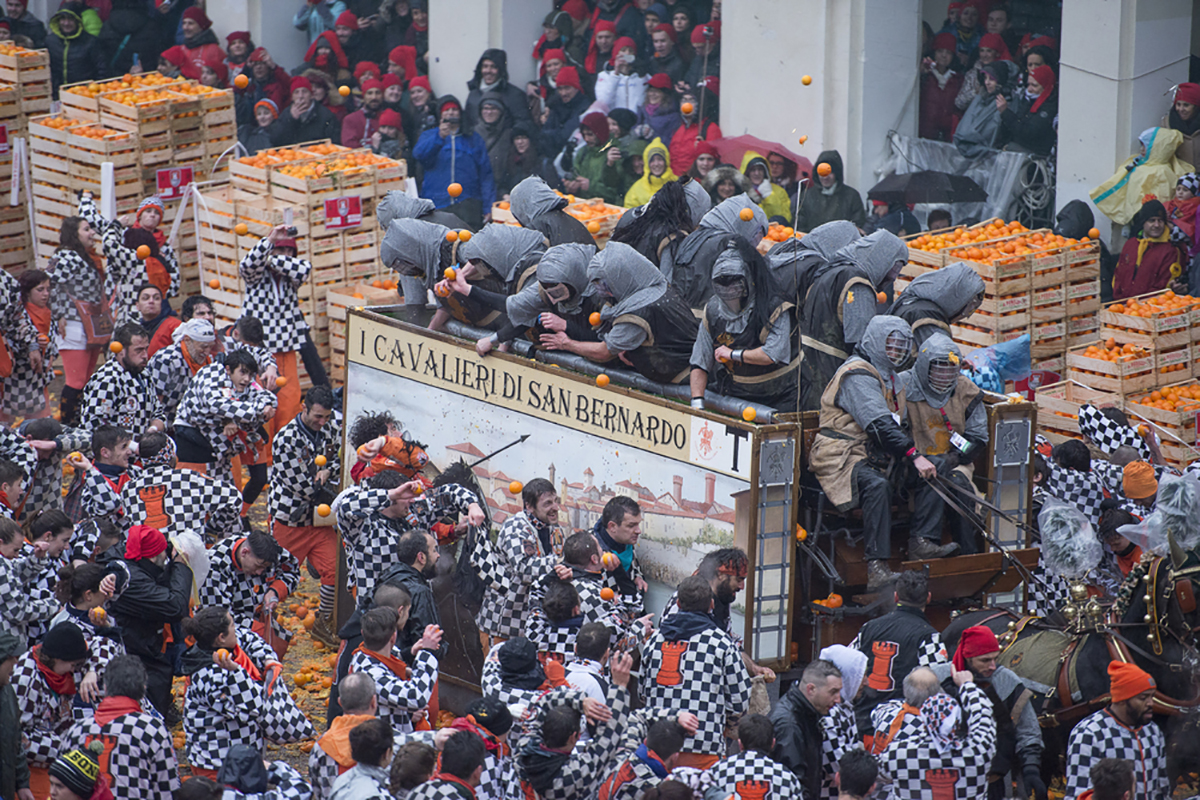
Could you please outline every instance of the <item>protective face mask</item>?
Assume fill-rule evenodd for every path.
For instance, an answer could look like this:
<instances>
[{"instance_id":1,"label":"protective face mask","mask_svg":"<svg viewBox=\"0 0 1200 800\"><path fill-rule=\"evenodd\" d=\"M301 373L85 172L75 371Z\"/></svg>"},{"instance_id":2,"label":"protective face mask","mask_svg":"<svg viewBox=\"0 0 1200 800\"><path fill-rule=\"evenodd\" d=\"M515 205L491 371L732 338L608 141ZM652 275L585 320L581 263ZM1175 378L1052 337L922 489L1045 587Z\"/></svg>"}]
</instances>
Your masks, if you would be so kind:
<instances>
[{"instance_id":1,"label":"protective face mask","mask_svg":"<svg viewBox=\"0 0 1200 800\"><path fill-rule=\"evenodd\" d=\"M895 369L901 369L911 357L912 351L912 338L900 332L894 332L887 337L885 344L885 352L888 359Z\"/></svg>"},{"instance_id":2,"label":"protective face mask","mask_svg":"<svg viewBox=\"0 0 1200 800\"><path fill-rule=\"evenodd\" d=\"M566 284L561 283L549 286L542 284L542 287L550 301L557 304L565 302L570 298L571 290Z\"/></svg>"},{"instance_id":3,"label":"protective face mask","mask_svg":"<svg viewBox=\"0 0 1200 800\"><path fill-rule=\"evenodd\" d=\"M728 283L713 282L713 291L720 299L728 304L734 301L738 301L746 296L746 286L744 280L738 279Z\"/></svg>"},{"instance_id":4,"label":"protective face mask","mask_svg":"<svg viewBox=\"0 0 1200 800\"><path fill-rule=\"evenodd\" d=\"M951 363L947 360L938 359L930 363L928 378L930 386L936 393L943 394L951 390L956 384L959 374L959 365Z\"/></svg>"}]
</instances>

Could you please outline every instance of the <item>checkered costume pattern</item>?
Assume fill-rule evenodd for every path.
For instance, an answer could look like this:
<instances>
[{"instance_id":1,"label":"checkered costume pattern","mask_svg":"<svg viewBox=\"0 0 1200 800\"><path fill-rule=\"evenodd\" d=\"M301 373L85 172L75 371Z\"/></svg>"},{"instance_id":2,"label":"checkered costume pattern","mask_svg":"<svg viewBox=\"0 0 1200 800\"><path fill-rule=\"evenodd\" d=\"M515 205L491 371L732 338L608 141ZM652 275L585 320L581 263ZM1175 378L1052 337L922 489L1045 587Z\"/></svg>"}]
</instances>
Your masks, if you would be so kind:
<instances>
[{"instance_id":1,"label":"checkered costume pattern","mask_svg":"<svg viewBox=\"0 0 1200 800\"><path fill-rule=\"evenodd\" d=\"M477 787L473 794L467 787L452 781L441 779L434 779L418 785L406 795L406 800L476 800L482 793L483 786ZM511 795L515 798L520 798L522 795Z\"/></svg>"},{"instance_id":2,"label":"checkered costume pattern","mask_svg":"<svg viewBox=\"0 0 1200 800\"><path fill-rule=\"evenodd\" d=\"M69 743L66 737L73 724L72 707L73 695L59 695L52 691L37 666L33 649L19 656L11 680L17 695L21 729L26 745L26 756L31 767L49 767L66 748Z\"/></svg>"},{"instance_id":3,"label":"checkered costume pattern","mask_svg":"<svg viewBox=\"0 0 1200 800\"><path fill-rule=\"evenodd\" d=\"M245 541L244 537L228 536L215 544L209 551L210 568L205 582L199 591L199 603L201 607L222 605L229 609L235 625L246 633L238 639L257 638L249 634L265 592L273 589L281 602L294 591L300 581L300 567L296 559L287 550L281 550L278 562L261 575L251 575L240 570L235 561L237 548ZM282 626L272 614L272 635L286 641L291 641L293 633Z\"/></svg>"},{"instance_id":4,"label":"checkered costume pattern","mask_svg":"<svg viewBox=\"0 0 1200 800\"><path fill-rule=\"evenodd\" d=\"M419 650L414 658L407 678L401 679L384 663L363 652L354 652L351 658L349 672L365 672L375 680L378 707L377 716L405 735L413 731L413 715L428 705L438 678L438 661L435 655L427 650ZM402 651L393 647L392 656L402 659Z\"/></svg>"},{"instance_id":5,"label":"checkered costume pattern","mask_svg":"<svg viewBox=\"0 0 1200 800\"><path fill-rule=\"evenodd\" d=\"M272 761L268 769L268 783L275 788L262 793L245 793L239 792L233 793L237 800L308 800L311 796L311 788L300 772L283 761ZM231 794L230 790L226 790L226 797Z\"/></svg>"},{"instance_id":6,"label":"checkered costume pattern","mask_svg":"<svg viewBox=\"0 0 1200 800\"><path fill-rule=\"evenodd\" d=\"M79 722L70 730L65 740L68 748L85 748L93 741L100 741L105 748L100 758L102 772L106 777L115 797L132 798L169 797L180 785L177 762L171 736L160 717L146 712L135 712L120 716L102 725L97 724L93 716Z\"/></svg>"},{"instance_id":7,"label":"checkered costume pattern","mask_svg":"<svg viewBox=\"0 0 1200 800\"><path fill-rule=\"evenodd\" d=\"M508 798L522 798L522 793L516 763L511 752L500 757L493 751L489 750L486 755L480 784L476 789L477 800L508 800Z\"/></svg>"},{"instance_id":8,"label":"checkered costume pattern","mask_svg":"<svg viewBox=\"0 0 1200 800\"><path fill-rule=\"evenodd\" d=\"M24 647L30 625L38 624L54 615L60 607L56 599L36 592L30 592L29 587L45 582L43 575L55 565L52 559L34 557L32 547L25 546L17 556L11 559L0 556L0 630L17 636Z\"/></svg>"},{"instance_id":9,"label":"checkered costume pattern","mask_svg":"<svg viewBox=\"0 0 1200 800\"><path fill-rule=\"evenodd\" d=\"M302 424L299 414L279 430L272 442L272 462L269 472L270 489L268 498L270 517L287 525L297 527L313 525L314 500L322 488L335 491L340 482L340 427L332 419L317 431L312 431ZM324 469L329 470L329 476L324 485L315 483L316 473ZM314 461L319 454L327 459L325 466L319 468Z\"/></svg>"},{"instance_id":10,"label":"checkered costume pattern","mask_svg":"<svg viewBox=\"0 0 1200 800\"><path fill-rule=\"evenodd\" d=\"M456 516L466 513L470 503L476 502L475 494L455 483L429 489L409 505L409 513L405 519L395 520L383 516L379 512L391 504L387 489L370 489L365 483L347 487L336 499L333 508L346 551L348 563L347 587L357 587L360 600L367 598L384 572L395 563L395 552L400 537L411 528L429 529L442 516Z\"/></svg>"},{"instance_id":11,"label":"checkered costume pattern","mask_svg":"<svg viewBox=\"0 0 1200 800\"><path fill-rule=\"evenodd\" d=\"M502 683L500 675L499 650L503 644L498 644L492 646L485 658L481 676L482 695L498 697L506 706L528 708L545 692L541 689L533 690L528 690L512 687L507 687ZM516 720L514 730L521 724L520 720ZM515 734L510 736L510 741L516 738Z\"/></svg>"},{"instance_id":12,"label":"checkered costume pattern","mask_svg":"<svg viewBox=\"0 0 1200 800\"><path fill-rule=\"evenodd\" d=\"M39 332L18 296L14 298L5 328L13 367L11 375L4 379L2 404L5 411L14 416L24 416L38 413L46 407L46 388L54 380L55 374L52 366L59 356L54 334L58 329L60 318L51 311L50 329L45 342L38 341ZM0 279L0 304L6 289L16 290L15 280L6 271L4 277ZM35 350L41 351L44 369L40 371L35 370L28 355Z\"/></svg>"},{"instance_id":13,"label":"checkered costume pattern","mask_svg":"<svg viewBox=\"0 0 1200 800\"><path fill-rule=\"evenodd\" d=\"M942 642L940 634L935 631L922 638L918 646L917 666L931 666L936 664L947 663L949 660L944 643ZM869 658L873 657L869 651L862 649L861 630L854 638L849 647L860 650L867 654Z\"/></svg>"},{"instance_id":14,"label":"checkered costume pattern","mask_svg":"<svg viewBox=\"0 0 1200 800\"><path fill-rule=\"evenodd\" d=\"M0 425L0 457L13 463L22 469L26 478L32 475L36 469L38 460L37 451L27 442L23 436L7 426Z\"/></svg>"},{"instance_id":15,"label":"checkered costume pattern","mask_svg":"<svg viewBox=\"0 0 1200 800\"><path fill-rule=\"evenodd\" d=\"M145 377L158 397L165 415L163 419L169 425L173 425L176 412L190 382L194 375L182 352L183 342L181 341L162 348L151 357L145 369Z\"/></svg>"},{"instance_id":16,"label":"checkered costume pattern","mask_svg":"<svg viewBox=\"0 0 1200 800\"><path fill-rule=\"evenodd\" d=\"M51 307L54 320L81 323L79 312L74 301L98 303L112 295L108 284L110 276L98 267L98 260L94 255L87 259L74 250L59 248L51 258L47 270L51 278Z\"/></svg>"},{"instance_id":17,"label":"checkered costume pattern","mask_svg":"<svg viewBox=\"0 0 1200 800\"><path fill-rule=\"evenodd\" d=\"M894 733L890 729L905 707L904 700L897 699L884 702L871 710L871 726L874 736L874 747L881 747L883 742L906 738L912 735L916 727L920 725L920 718L918 713L905 713ZM879 760L878 795L883 800L891 800L892 778L887 772L880 753L876 756ZM892 739L886 739L890 735Z\"/></svg>"},{"instance_id":18,"label":"checkered costume pattern","mask_svg":"<svg viewBox=\"0 0 1200 800\"><path fill-rule=\"evenodd\" d=\"M841 757L850 750L863 748L862 738L858 735L855 714L852 703L842 702L832 707L830 713L820 718L820 722L824 735L822 744L823 762L823 774L822 783L825 796L831 800L837 800L839 792L833 781Z\"/></svg>"},{"instance_id":19,"label":"checkered costume pattern","mask_svg":"<svg viewBox=\"0 0 1200 800\"><path fill-rule=\"evenodd\" d=\"M639 646L646 639L645 628L639 623L631 622L632 614L615 599L606 602L601 596L604 578L601 573L582 574L578 569L572 583L579 596L579 605L582 623L599 622L610 628L614 647L629 648ZM530 610L526 618L524 635L538 646L539 652L552 654L565 664L575 660L575 641L579 627L554 624L543 612L542 603L546 588L556 577L552 570L531 587L529 598Z\"/></svg>"},{"instance_id":20,"label":"checkered costume pattern","mask_svg":"<svg viewBox=\"0 0 1200 800\"><path fill-rule=\"evenodd\" d=\"M137 287L147 280L147 272L143 260L138 258L134 250L124 245L124 235L126 228L119 222L106 220L99 212L91 195L85 195L80 199L79 214L101 235L109 280L115 291L113 310L117 326L138 317L135 310ZM177 297L180 286L180 274L177 257L170 245L164 242L160 247L160 261L171 277L167 297Z\"/></svg>"},{"instance_id":21,"label":"checkered costume pattern","mask_svg":"<svg viewBox=\"0 0 1200 800\"><path fill-rule=\"evenodd\" d=\"M630 700L628 690L613 683L609 688L607 699L613 718L601 724L589 727L593 735L585 742L578 743L552 783L550 788L539 795L540 800L580 800L593 797L601 780L607 775L617 756L622 741L622 732L630 723ZM540 744L542 740L542 726L547 710L559 706L570 706L582 713L585 694L575 689L561 687L541 695L526 712L523 732L513 752L520 753L526 745ZM520 759L518 755L518 768L520 772Z\"/></svg>"},{"instance_id":22,"label":"checkered costume pattern","mask_svg":"<svg viewBox=\"0 0 1200 800\"><path fill-rule=\"evenodd\" d=\"M1068 740L1065 797L1076 798L1091 786L1089 772L1092 765L1104 758L1117 758L1132 761L1135 783L1135 797L1141 800L1167 800L1171 795L1166 773L1165 737L1158 725L1152 722L1135 729L1127 727L1113 716L1111 709L1106 707L1085 718L1072 729Z\"/></svg>"},{"instance_id":23,"label":"checkered costume pattern","mask_svg":"<svg viewBox=\"0 0 1200 800\"><path fill-rule=\"evenodd\" d=\"M1139 451L1141 460L1152 462L1152 454L1149 446L1134 428L1117 423L1105 416L1098 407L1091 404L1084 404L1079 407L1078 420L1081 434L1106 454L1110 455L1120 446L1131 446Z\"/></svg>"},{"instance_id":24,"label":"checkered costume pattern","mask_svg":"<svg viewBox=\"0 0 1200 800\"><path fill-rule=\"evenodd\" d=\"M897 800L916 800L932 796L970 800L986 796L987 790L987 771L996 750L996 729L991 703L981 689L969 682L960 688L960 700L967 727L967 734L961 746L955 745L946 755L941 755L924 723L906 727L895 737L881 756L881 766L893 779L892 799ZM931 787L945 785L953 794L939 794Z\"/></svg>"},{"instance_id":25,"label":"checkered costume pattern","mask_svg":"<svg viewBox=\"0 0 1200 800\"><path fill-rule=\"evenodd\" d=\"M340 765L333 757L322 748L319 737L310 754L308 764L308 781L312 788L312 800L324 800L329 797L333 784L342 772ZM410 741L418 740L418 736L406 735L393 729L394 749L398 750L402 745ZM427 742L432 748L434 744L431 731ZM485 777L488 772L485 765Z\"/></svg>"},{"instance_id":26,"label":"checkered costume pattern","mask_svg":"<svg viewBox=\"0 0 1200 800\"><path fill-rule=\"evenodd\" d=\"M1044 459L1051 473L1044 482L1044 491L1049 495L1074 505L1084 513L1094 525L1098 524L1100 513L1100 503L1111 494L1106 487L1104 478L1094 471L1085 473L1061 467L1049 456ZM1043 445L1049 447L1049 441L1039 434L1035 438L1039 450Z\"/></svg>"},{"instance_id":27,"label":"checkered costume pattern","mask_svg":"<svg viewBox=\"0 0 1200 800\"><path fill-rule=\"evenodd\" d=\"M754 793L746 796L763 797L767 800L802 800L803 791L799 781L790 770L759 751L748 750L718 761L714 766L700 775L701 792L719 791L721 797L731 796L740 797L737 791L739 786ZM766 795L757 794L765 787Z\"/></svg>"},{"instance_id":28,"label":"checkered costume pattern","mask_svg":"<svg viewBox=\"0 0 1200 800\"><path fill-rule=\"evenodd\" d=\"M147 524L161 531L169 538L185 531L206 532L216 539L240 530L241 494L230 484L191 470L177 469L162 464L149 467L127 483L122 491L122 499L129 525Z\"/></svg>"},{"instance_id":29,"label":"checkered costume pattern","mask_svg":"<svg viewBox=\"0 0 1200 800\"><path fill-rule=\"evenodd\" d=\"M118 358L112 358L99 367L85 385L83 392L80 427L91 430L101 425L116 425L131 433L135 439L148 431L151 421L163 419L162 408L157 395L144 374L135 376L126 369Z\"/></svg>"},{"instance_id":30,"label":"checkered costume pattern","mask_svg":"<svg viewBox=\"0 0 1200 800\"><path fill-rule=\"evenodd\" d=\"M64 426L63 431L55 440L56 450L45 458L37 458L26 489L27 495L20 519L33 519L41 512L48 509L63 509L62 484L62 458L64 453L90 449L91 433L84 429Z\"/></svg>"},{"instance_id":31,"label":"checkered costume pattern","mask_svg":"<svg viewBox=\"0 0 1200 800\"><path fill-rule=\"evenodd\" d=\"M124 530L128 530L129 524L124 505L122 494L125 485L140 476L142 470L135 465L130 465L122 475L114 477L107 476L93 466L93 468L84 472L81 479L77 474L76 480L82 480L83 484L80 496L81 510L85 518L109 516L117 520Z\"/></svg>"},{"instance_id":32,"label":"checkered costume pattern","mask_svg":"<svg viewBox=\"0 0 1200 800\"><path fill-rule=\"evenodd\" d=\"M644 608L644 592L638 589L633 592L623 592L616 576L616 571L611 572L606 570L604 574L606 588L611 588L625 607L634 611ZM636 583L644 578L640 562L635 551L632 557L631 566L628 572L629 579ZM602 543L601 549L603 557L605 551Z\"/></svg>"},{"instance_id":33,"label":"checkered costume pattern","mask_svg":"<svg viewBox=\"0 0 1200 800\"><path fill-rule=\"evenodd\" d=\"M640 800L645 791L660 784L663 779L659 778L647 763L637 756L636 751L643 743L652 724L662 720L672 720L678 715L678 711L655 708L644 708L630 714L629 721L622 732L621 739L613 763L607 766L598 793L598 800Z\"/></svg>"},{"instance_id":34,"label":"checkered costume pattern","mask_svg":"<svg viewBox=\"0 0 1200 800\"><path fill-rule=\"evenodd\" d=\"M118 636L103 635L90 618L87 612L80 612L73 608L64 608L43 627L47 630L62 622L70 622L81 631L88 645L90 655L83 669L75 673L75 678L78 684L89 672L95 672L100 681L100 686L102 690L106 666L113 658L125 654L125 646ZM75 715L77 720L91 715L92 707L76 704ZM115 627L106 632L115 632Z\"/></svg>"},{"instance_id":35,"label":"checkered costume pattern","mask_svg":"<svg viewBox=\"0 0 1200 800\"><path fill-rule=\"evenodd\" d=\"M649 708L675 708L690 711L700 717L699 731L685 744L689 752L724 755L726 750L724 732L727 727L734 726L746 710L752 683L740 653L723 631L714 627L702 631L685 640L673 642L667 640L660 629L653 633L642 649L640 682L641 694Z\"/></svg>"},{"instance_id":36,"label":"checkered costume pattern","mask_svg":"<svg viewBox=\"0 0 1200 800\"><path fill-rule=\"evenodd\" d=\"M729 637L733 640L736 648L740 651L744 651L744 641L742 636L738 633L734 631L732 621L732 613L727 617L724 630ZM672 593L663 610L659 620L660 623L679 611L678 600L678 591Z\"/></svg>"},{"instance_id":37,"label":"checkered costume pattern","mask_svg":"<svg viewBox=\"0 0 1200 800\"><path fill-rule=\"evenodd\" d=\"M528 617L531 606L529 599L532 584L557 564L561 556L561 536L552 531L550 541L556 545L551 553L545 553L534 519L525 510L506 519L502 525L493 551L503 574L508 577L508 592L499 591L492 585L487 586L477 621L480 630L501 638L513 638L521 635L522 621Z\"/></svg>"},{"instance_id":38,"label":"checkered costume pattern","mask_svg":"<svg viewBox=\"0 0 1200 800\"><path fill-rule=\"evenodd\" d=\"M176 413L175 425L195 428L204 434L213 450L214 460L208 466L211 473L223 477L228 474L234 457L242 452L251 451L262 437L257 431L264 420L264 414L277 406L275 395L253 384L243 392L234 393L232 381L224 365L220 363L213 363L201 369L192 379ZM225 437L223 426L229 422L236 422L245 436Z\"/></svg>"},{"instance_id":39,"label":"checkered costume pattern","mask_svg":"<svg viewBox=\"0 0 1200 800\"><path fill-rule=\"evenodd\" d=\"M273 253L273 243L264 237L242 259L238 269L247 287L242 312L256 317L263 323L265 347L273 352L287 352L298 351L303 343L308 325L299 307L297 289L307 280L313 265L307 260Z\"/></svg>"},{"instance_id":40,"label":"checkered costume pattern","mask_svg":"<svg viewBox=\"0 0 1200 800\"><path fill-rule=\"evenodd\" d=\"M278 367L274 354L266 348L245 343L232 337L232 331L234 326L230 325L223 329L218 329L217 335L221 351L214 356L214 360L223 361L225 354L240 350L248 351L255 359L259 374L265 372L269 366Z\"/></svg>"}]
</instances>

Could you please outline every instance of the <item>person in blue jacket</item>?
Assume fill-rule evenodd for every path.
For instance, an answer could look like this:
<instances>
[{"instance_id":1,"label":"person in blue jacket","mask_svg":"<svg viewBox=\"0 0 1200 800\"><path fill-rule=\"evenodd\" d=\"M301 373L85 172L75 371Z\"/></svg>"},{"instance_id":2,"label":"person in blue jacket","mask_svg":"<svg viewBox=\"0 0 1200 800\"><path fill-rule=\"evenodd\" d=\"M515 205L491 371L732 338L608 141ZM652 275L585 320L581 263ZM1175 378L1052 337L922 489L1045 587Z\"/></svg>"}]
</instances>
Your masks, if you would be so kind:
<instances>
[{"instance_id":1,"label":"person in blue jacket","mask_svg":"<svg viewBox=\"0 0 1200 800\"><path fill-rule=\"evenodd\" d=\"M485 142L479 134L472 131L462 132L462 106L455 97L447 95L438 102L439 126L422 132L412 153L425 170L420 195L434 202L436 208L450 211L472 225L479 226L495 200L495 182ZM456 199L451 197L447 188L454 183L460 184L462 191Z\"/></svg>"}]
</instances>

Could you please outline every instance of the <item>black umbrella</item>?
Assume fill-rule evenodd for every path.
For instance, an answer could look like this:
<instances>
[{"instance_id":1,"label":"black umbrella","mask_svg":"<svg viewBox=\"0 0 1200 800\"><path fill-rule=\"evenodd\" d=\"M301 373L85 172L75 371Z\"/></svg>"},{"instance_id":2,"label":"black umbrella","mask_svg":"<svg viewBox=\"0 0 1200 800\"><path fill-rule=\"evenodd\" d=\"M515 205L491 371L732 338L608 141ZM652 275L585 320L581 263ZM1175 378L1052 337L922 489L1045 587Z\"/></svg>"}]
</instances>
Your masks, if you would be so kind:
<instances>
[{"instance_id":1,"label":"black umbrella","mask_svg":"<svg viewBox=\"0 0 1200 800\"><path fill-rule=\"evenodd\" d=\"M982 202L988 199L986 191L970 178L937 171L921 171L917 172L889 175L869 190L867 199L890 203L945 203Z\"/></svg>"}]
</instances>

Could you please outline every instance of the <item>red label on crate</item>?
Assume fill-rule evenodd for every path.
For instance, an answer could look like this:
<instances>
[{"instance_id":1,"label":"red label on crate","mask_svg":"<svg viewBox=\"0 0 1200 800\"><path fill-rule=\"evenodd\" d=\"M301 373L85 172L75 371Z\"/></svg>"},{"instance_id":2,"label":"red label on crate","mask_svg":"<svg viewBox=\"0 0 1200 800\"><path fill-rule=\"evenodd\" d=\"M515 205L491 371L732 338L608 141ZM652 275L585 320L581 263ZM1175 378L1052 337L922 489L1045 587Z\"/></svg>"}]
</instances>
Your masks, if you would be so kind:
<instances>
[{"instance_id":1,"label":"red label on crate","mask_svg":"<svg viewBox=\"0 0 1200 800\"><path fill-rule=\"evenodd\" d=\"M354 194L354 196L344 196L326 200L324 204L325 214L325 228L329 230L350 228L360 226L363 220L361 197Z\"/></svg>"},{"instance_id":2,"label":"red label on crate","mask_svg":"<svg viewBox=\"0 0 1200 800\"><path fill-rule=\"evenodd\" d=\"M8 129L6 124L0 125L0 155L6 155L10 153L10 146L8 136Z\"/></svg>"},{"instance_id":3,"label":"red label on crate","mask_svg":"<svg viewBox=\"0 0 1200 800\"><path fill-rule=\"evenodd\" d=\"M1040 386L1053 384L1062 380L1060 373L1042 370L1036 370L1031 373L1029 377L1015 382L1014 385L1016 391L1023 394L1031 401L1035 401L1035 392Z\"/></svg>"},{"instance_id":4,"label":"red label on crate","mask_svg":"<svg viewBox=\"0 0 1200 800\"><path fill-rule=\"evenodd\" d=\"M194 180L192 167L174 168L160 169L156 171L157 195L164 200L178 199L183 196L187 186Z\"/></svg>"}]
</instances>

